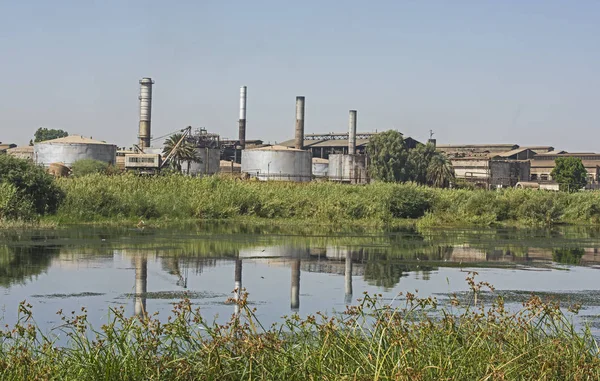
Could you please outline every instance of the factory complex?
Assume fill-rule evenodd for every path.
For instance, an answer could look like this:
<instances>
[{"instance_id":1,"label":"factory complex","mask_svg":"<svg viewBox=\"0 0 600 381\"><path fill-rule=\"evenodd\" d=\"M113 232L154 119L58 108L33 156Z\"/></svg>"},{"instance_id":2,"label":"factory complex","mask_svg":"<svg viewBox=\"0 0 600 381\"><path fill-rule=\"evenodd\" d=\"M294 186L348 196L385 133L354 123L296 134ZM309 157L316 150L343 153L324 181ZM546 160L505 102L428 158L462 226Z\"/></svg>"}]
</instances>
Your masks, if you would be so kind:
<instances>
[{"instance_id":1,"label":"factory complex","mask_svg":"<svg viewBox=\"0 0 600 381\"><path fill-rule=\"evenodd\" d=\"M245 85L240 88L238 129L239 133L238 139L221 139L219 134L210 132L205 129L188 127L164 136L152 138L152 96L154 81L150 78L140 79L138 141L129 148L121 148L107 142L76 135L36 143L32 146L18 147L13 144L0 144L0 152L20 158L27 159L45 167L54 175L65 175L76 160L91 159L105 162L123 170L144 173L155 173L164 168L177 157L177 151L183 144L194 149L193 160L183 160L179 166L183 173L194 176L205 176L220 173L229 173L264 181L271 180L301 182L327 179L331 181L358 184L370 183L367 149L370 139L378 132L357 132L357 110L349 110L347 132L315 134L305 134L305 96L296 96L296 114L293 138L275 145L266 144L261 140L246 140L247 127L246 116L248 90ZM520 146L516 144L436 144L435 139L429 139L429 143L436 145L436 149L446 155L452 164L457 178L483 188L521 187L547 189L559 189L551 175L557 157L576 157L581 159L588 173L588 188L596 189L599 183L600 153L573 153L557 150L550 146ZM410 137L404 137L405 148L412 149L423 143ZM166 138L177 136L169 151L162 146Z\"/></svg>"}]
</instances>

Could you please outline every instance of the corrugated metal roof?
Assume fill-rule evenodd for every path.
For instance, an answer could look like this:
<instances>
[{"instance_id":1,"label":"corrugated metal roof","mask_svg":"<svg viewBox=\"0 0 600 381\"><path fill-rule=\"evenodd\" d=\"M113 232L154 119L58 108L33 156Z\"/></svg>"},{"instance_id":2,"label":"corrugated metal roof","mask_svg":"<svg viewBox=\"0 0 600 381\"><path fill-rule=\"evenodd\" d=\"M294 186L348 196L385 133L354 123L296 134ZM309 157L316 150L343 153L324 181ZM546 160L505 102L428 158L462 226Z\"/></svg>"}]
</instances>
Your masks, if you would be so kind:
<instances>
[{"instance_id":1,"label":"corrugated metal roof","mask_svg":"<svg viewBox=\"0 0 600 381\"><path fill-rule=\"evenodd\" d=\"M14 153L20 152L18 153L32 153L34 148L33 146L19 146L21 147L16 147L8 149L7 152Z\"/></svg>"},{"instance_id":2,"label":"corrugated metal roof","mask_svg":"<svg viewBox=\"0 0 600 381\"><path fill-rule=\"evenodd\" d=\"M554 168L555 166L555 161L553 160L535 160L535 159L530 161L531 165L531 168ZM584 167L589 168L594 168L600 166L600 160L582 160Z\"/></svg>"},{"instance_id":3,"label":"corrugated metal roof","mask_svg":"<svg viewBox=\"0 0 600 381\"><path fill-rule=\"evenodd\" d=\"M531 149L527 148L516 148L518 149L511 150L509 151L496 154L495 156L500 157L509 157L523 152L530 151L533 153L533 152Z\"/></svg>"},{"instance_id":4,"label":"corrugated metal roof","mask_svg":"<svg viewBox=\"0 0 600 381\"><path fill-rule=\"evenodd\" d=\"M250 151L294 151L301 152L304 150L301 150L281 145L275 145L271 146L268 146L259 148L247 149Z\"/></svg>"},{"instance_id":5,"label":"corrugated metal roof","mask_svg":"<svg viewBox=\"0 0 600 381\"><path fill-rule=\"evenodd\" d=\"M88 144L101 144L112 145L112 144L101 141L96 140L78 135L71 135L66 137L40 142L35 144Z\"/></svg>"}]
</instances>

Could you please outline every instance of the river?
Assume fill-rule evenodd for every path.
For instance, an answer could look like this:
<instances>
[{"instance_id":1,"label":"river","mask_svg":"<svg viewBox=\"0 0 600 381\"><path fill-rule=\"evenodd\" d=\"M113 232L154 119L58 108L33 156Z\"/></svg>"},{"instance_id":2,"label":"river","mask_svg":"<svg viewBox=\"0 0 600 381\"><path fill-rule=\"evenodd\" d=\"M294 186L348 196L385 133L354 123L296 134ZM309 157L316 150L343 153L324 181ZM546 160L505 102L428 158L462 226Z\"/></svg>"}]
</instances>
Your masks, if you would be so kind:
<instances>
[{"instance_id":1,"label":"river","mask_svg":"<svg viewBox=\"0 0 600 381\"><path fill-rule=\"evenodd\" d=\"M600 331L600 292L598 287L600 263L600 230L576 227L549 229L443 229L420 231L405 229L383 232L357 228L345 229L326 227L238 224L230 222L205 222L197 224L165 228L107 227L73 227L56 229L0 232L0 318L5 325L16 322L19 302L25 300L31 304L35 321L43 330L60 325L57 310L72 312L87 307L90 321L96 326L106 322L111 308L123 306L128 316L145 311L166 319L174 304L186 296L209 319L228 320L235 308L227 300L238 283L249 293L249 304L257 308L257 316L264 325L279 322L282 316L297 313L303 316L320 311L342 311L365 293L380 294L386 303L398 303L400 292L417 292L422 296L434 296L442 302L452 293L463 293L469 289L464 279L470 271L478 271L477 279L491 283L514 309L533 292L564 304L581 303L583 308L575 320L577 325L589 324L596 336Z\"/></svg>"}]
</instances>

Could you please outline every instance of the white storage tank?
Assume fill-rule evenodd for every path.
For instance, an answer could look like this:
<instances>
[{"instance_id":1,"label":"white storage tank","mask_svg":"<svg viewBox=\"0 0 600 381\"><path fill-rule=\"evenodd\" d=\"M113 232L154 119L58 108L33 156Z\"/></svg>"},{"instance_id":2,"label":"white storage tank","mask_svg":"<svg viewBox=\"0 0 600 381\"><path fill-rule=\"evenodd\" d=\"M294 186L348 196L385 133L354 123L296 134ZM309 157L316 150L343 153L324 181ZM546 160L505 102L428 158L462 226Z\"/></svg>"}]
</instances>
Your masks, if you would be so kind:
<instances>
[{"instance_id":1,"label":"white storage tank","mask_svg":"<svg viewBox=\"0 0 600 381\"><path fill-rule=\"evenodd\" d=\"M332 154L329 157L328 176L331 181L348 182L354 184L365 184L369 182L369 178L367 170L367 157L364 155L354 155Z\"/></svg>"},{"instance_id":2,"label":"white storage tank","mask_svg":"<svg viewBox=\"0 0 600 381\"><path fill-rule=\"evenodd\" d=\"M263 181L272 180L303 182L307 182L312 180L312 156L310 152L282 146L271 146L246 150L242 151L242 172Z\"/></svg>"},{"instance_id":3,"label":"white storage tank","mask_svg":"<svg viewBox=\"0 0 600 381\"><path fill-rule=\"evenodd\" d=\"M203 176L217 174L220 170L220 150L215 148L196 148L197 154L200 160L199 162L182 162L182 172L188 174L195 176Z\"/></svg>"},{"instance_id":4,"label":"white storage tank","mask_svg":"<svg viewBox=\"0 0 600 381\"><path fill-rule=\"evenodd\" d=\"M321 179L329 177L328 176L328 174L329 160L321 158L312 158L312 172L313 176L317 179Z\"/></svg>"},{"instance_id":5,"label":"white storage tank","mask_svg":"<svg viewBox=\"0 0 600 381\"><path fill-rule=\"evenodd\" d=\"M52 163L61 163L69 167L75 162L84 159L91 159L105 162L115 166L116 162L116 156L117 146L77 135L70 136L42 142L35 143L34 148L34 161L38 164L48 167Z\"/></svg>"}]
</instances>

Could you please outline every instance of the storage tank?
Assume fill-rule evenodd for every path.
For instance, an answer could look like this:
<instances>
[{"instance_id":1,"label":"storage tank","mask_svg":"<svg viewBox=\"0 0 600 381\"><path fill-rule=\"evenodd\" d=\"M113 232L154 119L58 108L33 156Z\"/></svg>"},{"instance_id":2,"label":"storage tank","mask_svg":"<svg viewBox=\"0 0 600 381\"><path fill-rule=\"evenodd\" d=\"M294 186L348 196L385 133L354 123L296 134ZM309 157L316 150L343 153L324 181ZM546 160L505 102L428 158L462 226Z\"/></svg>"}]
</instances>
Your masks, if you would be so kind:
<instances>
[{"instance_id":1,"label":"storage tank","mask_svg":"<svg viewBox=\"0 0 600 381\"><path fill-rule=\"evenodd\" d=\"M42 142L35 143L34 148L34 161L38 164L48 167L52 163L62 163L69 167L76 161L84 159L91 159L105 162L115 166L116 162L116 156L117 146L77 135L70 136Z\"/></svg>"},{"instance_id":2,"label":"storage tank","mask_svg":"<svg viewBox=\"0 0 600 381\"><path fill-rule=\"evenodd\" d=\"M329 160L320 158L312 158L312 173L314 177L318 179L327 178L328 174Z\"/></svg>"},{"instance_id":3,"label":"storage tank","mask_svg":"<svg viewBox=\"0 0 600 381\"><path fill-rule=\"evenodd\" d=\"M354 184L366 184L369 180L367 169L367 157L364 155L354 155L332 154L329 155L328 176L331 181L348 182Z\"/></svg>"},{"instance_id":4,"label":"storage tank","mask_svg":"<svg viewBox=\"0 0 600 381\"><path fill-rule=\"evenodd\" d=\"M220 170L220 150L213 148L197 148L196 151L200 161L198 162L182 162L182 172L195 176L203 176L217 174ZM189 172L188 169L188 163L189 165Z\"/></svg>"},{"instance_id":5,"label":"storage tank","mask_svg":"<svg viewBox=\"0 0 600 381\"><path fill-rule=\"evenodd\" d=\"M270 146L266 147L246 150L242 151L242 172L263 181L274 180L302 182L307 182L312 180L312 166L311 153L307 151L281 146Z\"/></svg>"}]
</instances>

